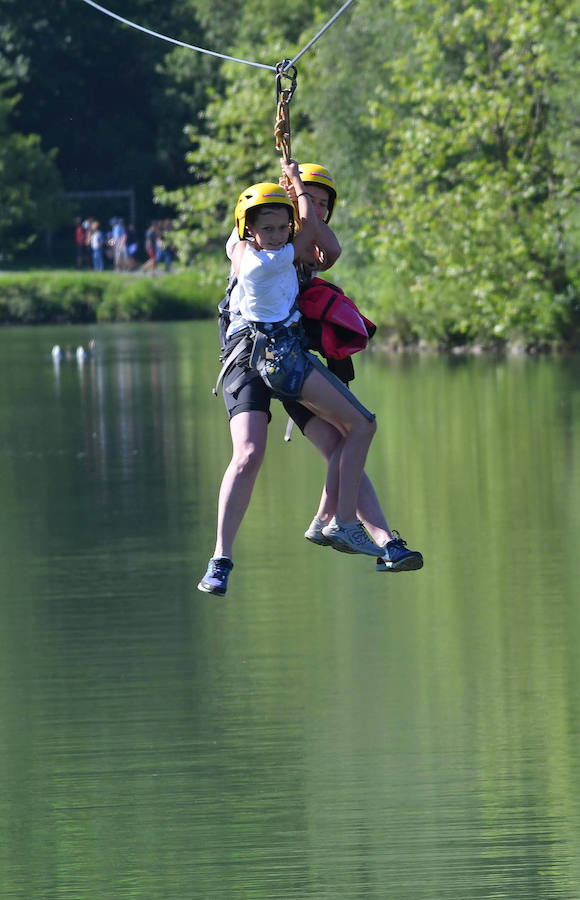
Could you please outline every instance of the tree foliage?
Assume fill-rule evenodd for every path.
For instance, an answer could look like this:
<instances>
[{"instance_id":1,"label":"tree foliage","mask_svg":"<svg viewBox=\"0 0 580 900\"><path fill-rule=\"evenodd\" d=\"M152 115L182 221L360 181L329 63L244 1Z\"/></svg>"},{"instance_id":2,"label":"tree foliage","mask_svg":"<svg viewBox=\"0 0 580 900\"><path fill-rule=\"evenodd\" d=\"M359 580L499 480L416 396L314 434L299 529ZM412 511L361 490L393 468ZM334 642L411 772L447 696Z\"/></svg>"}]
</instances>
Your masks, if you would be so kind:
<instances>
[{"instance_id":1,"label":"tree foliage","mask_svg":"<svg viewBox=\"0 0 580 900\"><path fill-rule=\"evenodd\" d=\"M579 6L556 0L520 0L508 5L498 0L474 3L397 0L386 10L362 0L299 64L299 88L292 108L295 155L325 162L338 178L343 226L348 234L346 259L382 274L374 280L376 315L409 340L424 338L448 344L521 338L530 344L570 334L577 319L579 284L578 151L580 120L574 85L579 61L578 38ZM192 145L187 157L193 183L173 193L159 192L159 199L177 204L185 242L199 247L229 230L233 198L244 182L275 177L276 164L271 145L272 112L263 75L243 77L234 65L223 68L224 90L211 96L201 121L187 130ZM288 37L267 15L261 24L263 41L284 55L306 42L329 11L319 8L288 49ZM251 20L243 18L239 34L251 35Z\"/></svg>"},{"instance_id":2,"label":"tree foliage","mask_svg":"<svg viewBox=\"0 0 580 900\"><path fill-rule=\"evenodd\" d=\"M24 135L11 130L11 116L19 98L6 95L7 86L0 87L0 260L8 260L17 252L30 244L41 227L49 228L60 225L67 212L62 196L62 184L55 163L55 152L43 153L39 136L32 134Z\"/></svg>"},{"instance_id":3,"label":"tree foliage","mask_svg":"<svg viewBox=\"0 0 580 900\"><path fill-rule=\"evenodd\" d=\"M562 85L573 91L572 67L562 65L559 52L562 47L577 61L577 20L568 4L557 1L523 0L507 5L498 0L477 4L442 3L422 9L407 0L395 0L397 15L413 23L413 48L385 64L385 75L391 86L389 103L370 105L369 122L382 137L381 147L366 161L383 203L373 206L373 234L360 233L375 260L390 263L408 287L415 319L429 337L452 343L512 335L522 331L539 341L567 330L578 296L578 247L572 239L571 222L580 182L570 156L560 130L565 119ZM578 141L579 121L567 123Z\"/></svg>"}]
</instances>

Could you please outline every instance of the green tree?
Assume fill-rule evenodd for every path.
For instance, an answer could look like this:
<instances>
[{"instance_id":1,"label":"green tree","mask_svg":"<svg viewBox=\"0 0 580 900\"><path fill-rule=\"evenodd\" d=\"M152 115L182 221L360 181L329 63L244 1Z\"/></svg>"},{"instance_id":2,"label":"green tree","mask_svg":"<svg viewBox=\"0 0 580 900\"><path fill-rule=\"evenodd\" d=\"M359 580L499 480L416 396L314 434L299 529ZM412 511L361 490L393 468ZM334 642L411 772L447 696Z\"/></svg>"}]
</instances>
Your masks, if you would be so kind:
<instances>
[{"instance_id":1,"label":"green tree","mask_svg":"<svg viewBox=\"0 0 580 900\"><path fill-rule=\"evenodd\" d=\"M357 0L299 61L299 90L296 101L299 108L307 110L309 115L309 128L296 130L295 144L298 157L323 163L331 170L338 186L339 200L335 221L341 234L345 235L342 259L357 267L369 256L361 242L357 248L350 236L360 228L360 220L367 221L366 209L380 202L372 170L367 170L367 160L383 151L384 135L374 127L368 115L369 105L384 103L390 89L383 60L399 56L412 41L411 25L403 17L396 19L390 4L377 4L372 0ZM311 24L312 31L324 22L320 20Z\"/></svg>"},{"instance_id":2,"label":"green tree","mask_svg":"<svg viewBox=\"0 0 580 900\"><path fill-rule=\"evenodd\" d=\"M15 252L31 244L42 228L50 229L60 226L66 218L69 212L63 197L62 183L55 162L56 150L49 153L42 152L40 136L32 134L24 135L11 130L11 117L19 98L7 95L11 85L0 86L0 261L9 260Z\"/></svg>"},{"instance_id":3,"label":"green tree","mask_svg":"<svg viewBox=\"0 0 580 900\"><path fill-rule=\"evenodd\" d=\"M0 21L5 22L0 37L7 37L0 52L0 73L3 59L10 65L22 97L18 112L18 131L40 134L44 148L58 147L58 163L67 190L91 190L135 187L139 210L151 214L152 185L164 179L171 185L182 183L186 176L183 126L198 113L198 104L205 105L204 85L212 73L191 50L182 52L196 64L190 68L173 65L171 45L120 24L78 0L62 0L48 5L42 0L0 0ZM173 0L162 5L151 0L126 0L119 12L132 21L203 47L204 38L192 0Z\"/></svg>"},{"instance_id":4,"label":"green tree","mask_svg":"<svg viewBox=\"0 0 580 900\"><path fill-rule=\"evenodd\" d=\"M521 336L528 342L541 341L551 335L568 335L579 294L577 245L571 224L580 186L577 165L571 163L570 145L578 146L580 123L566 116L565 98L574 92L573 72L579 70L578 7L556 0L518 0L510 5L496 0L479 3L415 3L410 0L395 0L396 13L414 25L413 49L385 63L385 77L391 86L386 103L372 102L368 122L383 141L367 162L379 201L372 206L373 228L360 233L361 243L372 251L374 260L392 265L409 291L405 299L417 334L449 343ZM569 130L564 139L560 130L566 120Z\"/></svg>"}]
</instances>

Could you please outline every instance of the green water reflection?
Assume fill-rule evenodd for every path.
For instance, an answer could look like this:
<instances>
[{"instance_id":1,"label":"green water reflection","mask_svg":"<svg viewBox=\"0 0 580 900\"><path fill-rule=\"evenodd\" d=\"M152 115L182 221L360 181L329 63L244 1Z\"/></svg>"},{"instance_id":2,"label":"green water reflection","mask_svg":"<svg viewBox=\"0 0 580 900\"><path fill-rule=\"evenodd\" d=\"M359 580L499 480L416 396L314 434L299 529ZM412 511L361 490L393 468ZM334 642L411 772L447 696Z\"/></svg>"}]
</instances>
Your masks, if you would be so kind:
<instances>
[{"instance_id":1,"label":"green water reflection","mask_svg":"<svg viewBox=\"0 0 580 900\"><path fill-rule=\"evenodd\" d=\"M268 453L238 545L229 595L220 601L194 590L213 545L217 486L231 449L223 407L209 392L217 367L213 322L76 329L4 329L0 337L0 896L8 898L145 898L149 900L204 898L392 898L396 900L580 898L580 540L580 363L574 359L389 360L372 353L358 361L356 389L381 422L368 467L394 527L425 553L422 572L378 576L371 561L311 546L301 536L315 508L324 468L300 435L284 445L285 416L275 407ZM97 358L52 366L51 344L86 342L97 335Z\"/></svg>"}]
</instances>

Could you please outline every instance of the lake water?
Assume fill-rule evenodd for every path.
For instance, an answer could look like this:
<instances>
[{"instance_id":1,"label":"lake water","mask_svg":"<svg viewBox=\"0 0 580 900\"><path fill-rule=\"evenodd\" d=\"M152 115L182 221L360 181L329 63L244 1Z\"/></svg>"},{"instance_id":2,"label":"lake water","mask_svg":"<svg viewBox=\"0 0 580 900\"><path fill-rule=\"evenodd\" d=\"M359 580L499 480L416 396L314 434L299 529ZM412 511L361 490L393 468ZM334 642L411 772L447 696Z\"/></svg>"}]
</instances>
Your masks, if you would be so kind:
<instances>
[{"instance_id":1,"label":"lake water","mask_svg":"<svg viewBox=\"0 0 580 900\"><path fill-rule=\"evenodd\" d=\"M423 571L377 575L372 561L309 545L302 535L315 511L323 477L323 464L297 431L290 445L282 441L286 418L275 406L267 457L236 546L236 564L226 599L200 594L195 587L213 547L217 488L231 451L223 403L209 391L218 369L214 322L71 328L2 329L0 345L0 897L17 900L189 900L382 898L428 900L580 898L580 360L572 358L465 359L360 357L354 387L380 421L368 466L391 523L426 558ZM85 343L95 335L98 354L80 367L75 360L52 366L51 345Z\"/></svg>"}]
</instances>

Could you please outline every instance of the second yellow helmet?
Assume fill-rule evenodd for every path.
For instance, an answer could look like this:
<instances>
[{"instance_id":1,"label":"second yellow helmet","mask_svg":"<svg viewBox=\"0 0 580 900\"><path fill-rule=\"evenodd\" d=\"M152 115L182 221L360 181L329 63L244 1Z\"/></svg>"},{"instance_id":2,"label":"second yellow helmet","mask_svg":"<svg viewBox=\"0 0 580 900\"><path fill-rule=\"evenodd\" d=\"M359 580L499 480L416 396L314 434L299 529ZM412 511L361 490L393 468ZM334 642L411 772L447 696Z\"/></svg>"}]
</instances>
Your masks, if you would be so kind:
<instances>
[{"instance_id":1,"label":"second yellow helmet","mask_svg":"<svg viewBox=\"0 0 580 900\"><path fill-rule=\"evenodd\" d=\"M330 220L337 197L337 191L335 182L328 169L321 165L310 163L301 163L299 167L300 176L304 184L310 183L320 185L326 188L329 195L328 211L324 221L328 222Z\"/></svg>"}]
</instances>

